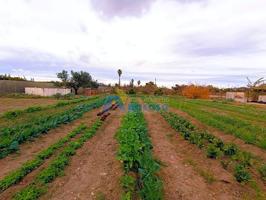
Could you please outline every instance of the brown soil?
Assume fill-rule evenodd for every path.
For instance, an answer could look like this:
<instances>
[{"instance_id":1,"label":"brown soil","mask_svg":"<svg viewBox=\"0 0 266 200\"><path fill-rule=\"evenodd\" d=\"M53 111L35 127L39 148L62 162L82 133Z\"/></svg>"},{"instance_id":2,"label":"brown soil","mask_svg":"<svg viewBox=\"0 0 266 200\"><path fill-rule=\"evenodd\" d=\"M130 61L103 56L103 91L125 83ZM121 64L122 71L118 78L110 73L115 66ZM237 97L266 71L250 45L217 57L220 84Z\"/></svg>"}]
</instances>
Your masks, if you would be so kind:
<instances>
[{"instance_id":1,"label":"brown soil","mask_svg":"<svg viewBox=\"0 0 266 200\"><path fill-rule=\"evenodd\" d=\"M192 117L188 114L184 112L177 109L171 108L169 108L169 111L173 112L187 119L193 124L199 128L205 130L207 130L212 134L227 143L234 143L239 146L239 148L245 151L247 151L260 158L266 161L266 151L260 148L250 144L245 143L244 141L232 135L230 135L218 130L217 129L206 125L202 123L196 119Z\"/></svg>"},{"instance_id":2,"label":"brown soil","mask_svg":"<svg viewBox=\"0 0 266 200\"><path fill-rule=\"evenodd\" d=\"M41 171L47 167L51 161L59 152L54 155L48 160L46 160L44 164L43 164L38 168L33 171L23 178L23 180L17 184L10 187L0 194L0 200L3 200L12 199L12 198L16 193L24 188L30 184L38 174Z\"/></svg>"},{"instance_id":3,"label":"brown soil","mask_svg":"<svg viewBox=\"0 0 266 200\"><path fill-rule=\"evenodd\" d=\"M80 125L82 123L88 123L88 118L91 123L91 121L96 119L96 113L100 110L98 109L97 109L90 112L85 113L82 118L75 120L75 121L65 125L63 125L50 131L46 134L44 134L30 142L25 143L21 145L20 144L20 149L19 153L13 154L11 154L5 158L1 159L0 162L0 179L1 179L11 171L18 168L19 167L24 163L29 160L33 159L36 154L45 149L56 142L56 141L65 136L76 127Z\"/></svg>"},{"instance_id":4,"label":"brown soil","mask_svg":"<svg viewBox=\"0 0 266 200\"><path fill-rule=\"evenodd\" d=\"M200 200L205 199L222 199L226 200L231 199L242 199L248 192L252 193L247 188L237 183L232 175L221 167L219 161L206 158L205 154L199 149L197 147L190 144L179 136L159 114L154 112L145 112L145 117L148 123L148 128L152 141L154 147L153 151L156 158L157 158L163 163L159 175L163 181L164 187L165 199L169 200L184 199L196 199Z\"/></svg>"},{"instance_id":5,"label":"brown soil","mask_svg":"<svg viewBox=\"0 0 266 200\"><path fill-rule=\"evenodd\" d=\"M46 168L49 164L61 151L59 150L50 158L46 160L44 164L43 164L25 177L24 177L22 181L15 185L9 188L2 193L1 192L0 199L0 200L11 199L14 194L22 189L31 183L38 173L42 170ZM89 114L91 115L88 115L88 113L82 118L77 126L81 124L82 123L87 124L85 125L90 126L96 119L96 117L94 117L98 111L98 108L96 112L96 110L90 113ZM72 139L73 141L81 136L79 135ZM72 128L68 133L72 130L75 128ZM56 139L55 141L57 141Z\"/></svg>"},{"instance_id":6,"label":"brown soil","mask_svg":"<svg viewBox=\"0 0 266 200\"><path fill-rule=\"evenodd\" d=\"M112 112L112 116L108 117L106 121L94 137L89 140L77 153L73 158L70 165L65 171L65 176L56 179L50 186L47 194L42 198L43 200L50 199L63 200L84 199L109 199L116 200L120 197L122 190L119 184L119 179L123 173L122 166L116 158L116 153L118 148L116 140L114 137L116 132L120 125L120 119L123 113L119 111Z\"/></svg>"},{"instance_id":7,"label":"brown soil","mask_svg":"<svg viewBox=\"0 0 266 200\"><path fill-rule=\"evenodd\" d=\"M3 111L4 112L17 109L24 109L30 106L39 106L53 104L57 102L58 102L58 100L52 99L25 99L7 98L0 98L0 115Z\"/></svg>"}]
</instances>

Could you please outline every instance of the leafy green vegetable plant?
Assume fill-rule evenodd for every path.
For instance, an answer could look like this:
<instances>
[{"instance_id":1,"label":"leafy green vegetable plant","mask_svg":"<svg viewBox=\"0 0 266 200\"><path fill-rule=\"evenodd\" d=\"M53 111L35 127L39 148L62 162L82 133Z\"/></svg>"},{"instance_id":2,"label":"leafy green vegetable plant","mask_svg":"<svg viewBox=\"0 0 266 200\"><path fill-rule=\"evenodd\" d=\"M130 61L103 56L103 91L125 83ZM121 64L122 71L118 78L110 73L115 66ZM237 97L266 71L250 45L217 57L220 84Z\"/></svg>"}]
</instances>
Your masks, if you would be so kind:
<instances>
[{"instance_id":1,"label":"leafy green vegetable plant","mask_svg":"<svg viewBox=\"0 0 266 200\"><path fill-rule=\"evenodd\" d=\"M48 167L40 171L35 178L32 183L31 183L27 186L21 190L14 194L13 199L18 200L25 200L25 196L27 197L26 199L34 200L37 199L46 192L46 188L48 183L50 183L56 179L59 176L63 174L65 168L69 163L72 156L75 155L77 149L81 148L85 142L93 136L102 124L101 120L97 120L92 126L91 128L86 129L82 135L78 140L71 142L67 145L66 145L62 151L56 158L52 160Z\"/></svg>"},{"instance_id":2,"label":"leafy green vegetable plant","mask_svg":"<svg viewBox=\"0 0 266 200\"><path fill-rule=\"evenodd\" d=\"M126 187L125 192L122 197L122 199L131 199L136 192L140 194L142 199L152 200L158 200L162 199L162 183L160 179L156 176L156 173L159 169L159 164L155 160L152 155L152 145L150 140L148 136L147 127L143 114L140 109L140 105L134 102L134 106L131 107L130 112L125 115L122 121L122 124L118 132L116 137L119 143L118 159L123 162L125 173L123 184ZM133 184L133 180L129 178L128 173L135 173L138 180L134 182L135 186L130 185ZM130 191L134 188L138 191Z\"/></svg>"},{"instance_id":3,"label":"leafy green vegetable plant","mask_svg":"<svg viewBox=\"0 0 266 200\"><path fill-rule=\"evenodd\" d=\"M19 145L35 137L37 137L48 132L48 131L57 127L61 125L61 124L65 124L77 119L81 117L84 113L101 106L114 100L120 99L116 96L107 96L109 97L97 99L94 101L75 106L75 107L53 116L43 117L36 120L32 122L7 128L2 128L0 131L0 159L5 157L9 154L19 149Z\"/></svg>"}]
</instances>

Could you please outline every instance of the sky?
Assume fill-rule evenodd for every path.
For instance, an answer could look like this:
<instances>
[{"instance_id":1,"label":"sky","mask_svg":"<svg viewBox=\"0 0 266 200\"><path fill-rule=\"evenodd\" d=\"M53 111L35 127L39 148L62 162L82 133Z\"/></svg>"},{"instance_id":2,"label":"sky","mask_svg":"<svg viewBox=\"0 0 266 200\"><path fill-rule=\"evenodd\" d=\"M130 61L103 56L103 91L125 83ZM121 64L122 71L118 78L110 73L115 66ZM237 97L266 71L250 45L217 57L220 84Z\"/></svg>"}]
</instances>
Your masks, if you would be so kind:
<instances>
[{"instance_id":1,"label":"sky","mask_svg":"<svg viewBox=\"0 0 266 200\"><path fill-rule=\"evenodd\" d=\"M139 80L143 83L156 80L158 85L169 87L176 84L199 84L206 85L211 84L221 87L229 87L247 85L247 76L253 81L261 77L266 77L266 0L260 0L44 0L0 0L0 74L6 73L16 76L23 76L40 81L57 80L56 73L62 70L87 71L100 82L109 83L118 82L117 69L122 69L122 83L128 83L130 79Z\"/></svg>"}]
</instances>

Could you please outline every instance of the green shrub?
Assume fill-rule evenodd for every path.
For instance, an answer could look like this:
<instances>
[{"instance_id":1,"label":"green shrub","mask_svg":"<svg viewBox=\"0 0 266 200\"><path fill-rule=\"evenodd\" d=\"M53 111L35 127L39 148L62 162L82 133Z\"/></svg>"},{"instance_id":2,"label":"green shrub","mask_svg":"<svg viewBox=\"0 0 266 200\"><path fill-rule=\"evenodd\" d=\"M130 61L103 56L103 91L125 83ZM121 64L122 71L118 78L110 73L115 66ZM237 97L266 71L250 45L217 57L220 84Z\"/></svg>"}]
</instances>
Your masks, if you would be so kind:
<instances>
[{"instance_id":1,"label":"green shrub","mask_svg":"<svg viewBox=\"0 0 266 200\"><path fill-rule=\"evenodd\" d=\"M154 95L157 96L162 96L163 95L163 91L160 87L159 89L155 90Z\"/></svg>"},{"instance_id":2,"label":"green shrub","mask_svg":"<svg viewBox=\"0 0 266 200\"><path fill-rule=\"evenodd\" d=\"M195 144L200 148L202 148L204 146L203 139L201 135L197 133L192 133L189 138L190 143Z\"/></svg>"},{"instance_id":3,"label":"green shrub","mask_svg":"<svg viewBox=\"0 0 266 200\"><path fill-rule=\"evenodd\" d=\"M11 152L15 152L19 150L19 145L18 141L13 141L9 147L9 151Z\"/></svg>"},{"instance_id":4,"label":"green shrub","mask_svg":"<svg viewBox=\"0 0 266 200\"><path fill-rule=\"evenodd\" d=\"M226 144L223 149L224 154L228 156L232 156L236 154L238 150L237 146L234 144Z\"/></svg>"},{"instance_id":5,"label":"green shrub","mask_svg":"<svg viewBox=\"0 0 266 200\"><path fill-rule=\"evenodd\" d=\"M136 92L132 87L127 93L127 94L132 95L136 94Z\"/></svg>"},{"instance_id":6,"label":"green shrub","mask_svg":"<svg viewBox=\"0 0 266 200\"><path fill-rule=\"evenodd\" d=\"M251 179L251 175L250 174L247 170L244 165L241 164L237 164L235 167L234 171L234 175L237 181L240 182L246 182L250 180Z\"/></svg>"},{"instance_id":7,"label":"green shrub","mask_svg":"<svg viewBox=\"0 0 266 200\"><path fill-rule=\"evenodd\" d=\"M4 118L11 119L15 118L23 112L20 110L15 110L13 111L9 111L4 113L3 116Z\"/></svg>"},{"instance_id":8,"label":"green shrub","mask_svg":"<svg viewBox=\"0 0 266 200\"><path fill-rule=\"evenodd\" d=\"M207 148L207 157L215 159L218 157L220 157L222 155L222 151L213 144L209 144Z\"/></svg>"}]
</instances>

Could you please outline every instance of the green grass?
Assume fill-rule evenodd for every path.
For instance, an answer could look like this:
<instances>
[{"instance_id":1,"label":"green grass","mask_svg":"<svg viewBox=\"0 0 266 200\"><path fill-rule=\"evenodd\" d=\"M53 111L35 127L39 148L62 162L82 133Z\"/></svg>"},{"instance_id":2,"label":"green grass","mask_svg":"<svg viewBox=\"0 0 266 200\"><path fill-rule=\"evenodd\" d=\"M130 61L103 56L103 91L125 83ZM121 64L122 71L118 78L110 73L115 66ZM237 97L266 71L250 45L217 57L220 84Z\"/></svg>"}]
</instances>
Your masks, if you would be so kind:
<instances>
[{"instance_id":1,"label":"green grass","mask_svg":"<svg viewBox=\"0 0 266 200\"><path fill-rule=\"evenodd\" d=\"M265 111L260 109L249 106L241 106L237 107L236 105L218 103L216 102L200 100L191 100L175 98L169 98L168 104L172 107L179 109L187 113L193 117L206 124L222 131L227 134L231 134L241 139L247 143L256 145L261 148L266 149L266 128L262 125L258 125L256 122L252 123L253 122L242 117L237 117L237 114L233 115L223 114L223 110L230 110L239 115L244 114L250 116L256 117L257 119L264 120L265 116ZM221 110L216 112L210 110L211 107L215 107ZM266 125L266 119L265 122Z\"/></svg>"}]
</instances>

